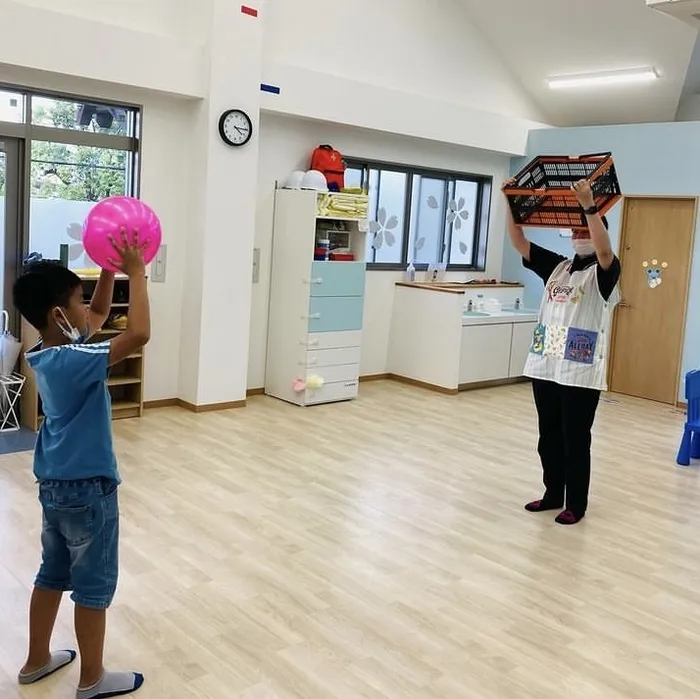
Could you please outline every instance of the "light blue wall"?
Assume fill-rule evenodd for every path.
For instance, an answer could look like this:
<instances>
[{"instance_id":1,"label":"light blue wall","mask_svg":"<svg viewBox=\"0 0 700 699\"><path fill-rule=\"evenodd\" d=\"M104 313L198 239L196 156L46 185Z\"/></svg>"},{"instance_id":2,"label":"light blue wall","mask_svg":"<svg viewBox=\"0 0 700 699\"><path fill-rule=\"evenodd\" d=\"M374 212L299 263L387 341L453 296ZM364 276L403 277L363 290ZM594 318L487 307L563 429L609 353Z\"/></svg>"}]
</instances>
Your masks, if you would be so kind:
<instances>
[{"instance_id":1,"label":"light blue wall","mask_svg":"<svg viewBox=\"0 0 700 699\"><path fill-rule=\"evenodd\" d=\"M583 153L612 152L623 193L627 195L681 195L700 196L700 122L679 122L673 123L553 129L531 131L528 141L528 159L513 159L512 170L513 174L528 160L537 155L574 155ZM683 373L693 368L700 368L700 231L696 230L688 305L683 364ZM522 281L526 286L525 301L528 306L538 306L542 291L542 283L521 266L519 257L507 245L503 265L503 279ZM528 235L533 242L566 254L570 253L570 240L560 237L556 231L540 229L527 229ZM620 204L607 215L613 246L617 251L621 208Z\"/></svg>"}]
</instances>

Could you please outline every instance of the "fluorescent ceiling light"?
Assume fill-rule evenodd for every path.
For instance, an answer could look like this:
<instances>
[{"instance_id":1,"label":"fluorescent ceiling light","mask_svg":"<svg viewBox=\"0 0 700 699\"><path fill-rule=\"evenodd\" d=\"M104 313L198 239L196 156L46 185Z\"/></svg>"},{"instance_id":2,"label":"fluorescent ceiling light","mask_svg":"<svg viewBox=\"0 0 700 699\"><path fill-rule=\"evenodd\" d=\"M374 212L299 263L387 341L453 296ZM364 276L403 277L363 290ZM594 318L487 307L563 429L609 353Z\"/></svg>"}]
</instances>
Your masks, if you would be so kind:
<instances>
[{"instance_id":1,"label":"fluorescent ceiling light","mask_svg":"<svg viewBox=\"0 0 700 699\"><path fill-rule=\"evenodd\" d=\"M548 80L550 89L559 89L600 86L622 84L627 84L652 81L658 79L659 75L653 67L595 73L552 77Z\"/></svg>"}]
</instances>

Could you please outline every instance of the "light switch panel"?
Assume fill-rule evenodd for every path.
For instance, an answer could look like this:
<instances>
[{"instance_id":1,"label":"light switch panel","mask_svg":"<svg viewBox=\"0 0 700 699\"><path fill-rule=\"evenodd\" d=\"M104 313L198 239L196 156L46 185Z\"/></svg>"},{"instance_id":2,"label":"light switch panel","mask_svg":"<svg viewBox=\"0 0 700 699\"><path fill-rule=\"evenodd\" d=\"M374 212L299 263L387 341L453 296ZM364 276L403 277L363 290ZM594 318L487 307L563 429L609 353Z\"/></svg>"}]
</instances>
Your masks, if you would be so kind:
<instances>
[{"instance_id":1,"label":"light switch panel","mask_svg":"<svg viewBox=\"0 0 700 699\"><path fill-rule=\"evenodd\" d=\"M258 283L260 278L260 248L254 248L253 255L253 283Z\"/></svg>"},{"instance_id":2,"label":"light switch panel","mask_svg":"<svg viewBox=\"0 0 700 699\"><path fill-rule=\"evenodd\" d=\"M167 245L161 245L161 246L156 256L151 263L151 280L155 283L164 283L166 280L166 271L167 249Z\"/></svg>"}]
</instances>

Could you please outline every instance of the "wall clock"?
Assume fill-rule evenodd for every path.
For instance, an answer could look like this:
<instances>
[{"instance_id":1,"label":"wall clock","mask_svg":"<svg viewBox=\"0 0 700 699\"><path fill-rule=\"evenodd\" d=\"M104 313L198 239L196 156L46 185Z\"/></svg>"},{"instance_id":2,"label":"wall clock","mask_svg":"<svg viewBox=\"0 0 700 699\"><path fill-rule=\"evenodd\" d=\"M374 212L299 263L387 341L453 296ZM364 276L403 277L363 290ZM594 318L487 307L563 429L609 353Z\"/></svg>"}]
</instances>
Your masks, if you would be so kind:
<instances>
[{"instance_id":1,"label":"wall clock","mask_svg":"<svg viewBox=\"0 0 700 699\"><path fill-rule=\"evenodd\" d=\"M221 116L219 122L219 133L221 138L227 145L235 147L241 147L249 142L253 133L253 124L251 119L248 114L239 109L232 109L224 112Z\"/></svg>"}]
</instances>

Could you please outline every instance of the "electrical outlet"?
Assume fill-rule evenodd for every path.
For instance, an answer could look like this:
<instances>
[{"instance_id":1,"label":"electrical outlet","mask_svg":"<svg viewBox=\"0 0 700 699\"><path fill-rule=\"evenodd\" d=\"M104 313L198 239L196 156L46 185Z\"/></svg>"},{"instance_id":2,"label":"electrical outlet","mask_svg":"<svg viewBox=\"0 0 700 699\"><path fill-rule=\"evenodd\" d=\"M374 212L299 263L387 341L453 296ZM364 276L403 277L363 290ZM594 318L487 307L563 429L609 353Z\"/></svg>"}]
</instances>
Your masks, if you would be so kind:
<instances>
[{"instance_id":1,"label":"electrical outlet","mask_svg":"<svg viewBox=\"0 0 700 699\"><path fill-rule=\"evenodd\" d=\"M260 278L260 248L254 248L253 255L253 275L252 279L253 283L258 283Z\"/></svg>"},{"instance_id":2,"label":"electrical outlet","mask_svg":"<svg viewBox=\"0 0 700 699\"><path fill-rule=\"evenodd\" d=\"M166 271L167 249L167 245L161 245L161 246L156 256L151 263L151 280L155 283L164 283L166 280Z\"/></svg>"}]
</instances>

